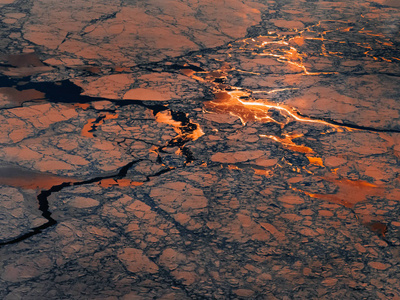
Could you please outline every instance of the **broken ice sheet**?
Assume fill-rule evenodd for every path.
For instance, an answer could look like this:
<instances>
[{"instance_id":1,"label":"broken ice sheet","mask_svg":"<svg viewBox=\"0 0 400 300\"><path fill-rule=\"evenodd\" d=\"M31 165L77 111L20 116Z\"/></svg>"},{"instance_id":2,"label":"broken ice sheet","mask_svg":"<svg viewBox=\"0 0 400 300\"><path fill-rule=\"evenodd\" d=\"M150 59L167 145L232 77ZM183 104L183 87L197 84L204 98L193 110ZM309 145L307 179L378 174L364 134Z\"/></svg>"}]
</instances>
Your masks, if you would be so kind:
<instances>
[{"instance_id":1,"label":"broken ice sheet","mask_svg":"<svg viewBox=\"0 0 400 300\"><path fill-rule=\"evenodd\" d=\"M1 1L2 30L0 64L1 171L0 175L2 241L0 267L0 298L9 299L67 299L179 299L208 298L217 299L344 298L393 299L400 296L399 277L399 155L398 77L400 70L398 44L398 5L392 1L327 2L323 1L213 1L109 1L61 3L48 0L38 0L31 3ZM19 240L14 238L38 228L33 236ZM54 221L41 217L42 211Z\"/></svg>"}]
</instances>

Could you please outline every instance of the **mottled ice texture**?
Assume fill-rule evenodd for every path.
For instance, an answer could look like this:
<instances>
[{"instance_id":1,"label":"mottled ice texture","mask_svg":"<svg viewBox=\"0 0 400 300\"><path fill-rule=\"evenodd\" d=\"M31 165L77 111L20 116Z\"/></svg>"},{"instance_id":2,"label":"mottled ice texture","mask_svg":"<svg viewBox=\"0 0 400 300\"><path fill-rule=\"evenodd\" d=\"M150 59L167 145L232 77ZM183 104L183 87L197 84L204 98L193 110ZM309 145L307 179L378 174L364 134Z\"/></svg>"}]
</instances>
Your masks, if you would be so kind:
<instances>
[{"instance_id":1,"label":"mottled ice texture","mask_svg":"<svg viewBox=\"0 0 400 300\"><path fill-rule=\"evenodd\" d=\"M0 148L0 299L307 299L400 299L400 176L400 67L399 4L393 0L327 2L323 1L238 1L121 0L71 1L41 0L17 1L0 0Z\"/></svg>"}]
</instances>

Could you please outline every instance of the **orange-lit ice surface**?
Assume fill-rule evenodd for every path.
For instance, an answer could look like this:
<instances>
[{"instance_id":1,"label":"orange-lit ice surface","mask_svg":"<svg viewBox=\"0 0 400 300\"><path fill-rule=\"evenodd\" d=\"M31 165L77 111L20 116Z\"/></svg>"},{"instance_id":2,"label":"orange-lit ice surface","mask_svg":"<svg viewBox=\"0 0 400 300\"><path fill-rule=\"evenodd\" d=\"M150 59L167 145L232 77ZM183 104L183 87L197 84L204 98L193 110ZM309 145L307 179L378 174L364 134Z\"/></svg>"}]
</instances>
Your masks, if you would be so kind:
<instances>
[{"instance_id":1,"label":"orange-lit ice surface","mask_svg":"<svg viewBox=\"0 0 400 300\"><path fill-rule=\"evenodd\" d=\"M0 299L178 299L400 299L400 3L395 0L320 1L202 0L103 0L89 1L23 0L0 0Z\"/></svg>"}]
</instances>

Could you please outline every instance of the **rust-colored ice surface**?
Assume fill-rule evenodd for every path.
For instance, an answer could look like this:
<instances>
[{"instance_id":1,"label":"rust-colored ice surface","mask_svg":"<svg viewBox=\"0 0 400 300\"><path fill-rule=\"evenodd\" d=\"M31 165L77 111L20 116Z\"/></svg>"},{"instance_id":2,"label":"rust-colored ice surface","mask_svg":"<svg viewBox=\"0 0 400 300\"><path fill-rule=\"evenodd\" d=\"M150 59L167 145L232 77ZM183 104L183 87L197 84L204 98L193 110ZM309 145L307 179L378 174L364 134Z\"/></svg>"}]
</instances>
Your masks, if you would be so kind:
<instances>
[{"instance_id":1,"label":"rust-colored ice surface","mask_svg":"<svg viewBox=\"0 0 400 300\"><path fill-rule=\"evenodd\" d=\"M221 1L201 0L101 0L89 1L23 0L0 0L0 299L122 299L400 299L400 6L397 0L324 1L320 0L229 0Z\"/></svg>"},{"instance_id":2,"label":"rust-colored ice surface","mask_svg":"<svg viewBox=\"0 0 400 300\"><path fill-rule=\"evenodd\" d=\"M43 174L38 172L34 172L29 170L11 166L0 167L0 184L3 185L23 188L26 189L42 190L49 189L54 186L62 184L64 182L76 182L77 180L70 178L63 178L48 174Z\"/></svg>"}]
</instances>

